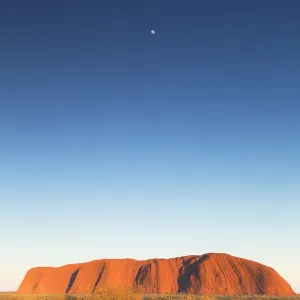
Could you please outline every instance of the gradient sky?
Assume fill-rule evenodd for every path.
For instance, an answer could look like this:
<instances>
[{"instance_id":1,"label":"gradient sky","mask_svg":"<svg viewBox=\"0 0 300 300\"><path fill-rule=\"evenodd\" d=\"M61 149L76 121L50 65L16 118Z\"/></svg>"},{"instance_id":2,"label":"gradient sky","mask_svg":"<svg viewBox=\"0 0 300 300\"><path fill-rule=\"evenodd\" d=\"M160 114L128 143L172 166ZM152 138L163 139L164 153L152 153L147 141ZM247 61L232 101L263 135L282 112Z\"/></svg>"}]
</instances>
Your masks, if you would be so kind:
<instances>
[{"instance_id":1,"label":"gradient sky","mask_svg":"<svg viewBox=\"0 0 300 300\"><path fill-rule=\"evenodd\" d=\"M103 258L133 257L139 259L154 257L170 257L209 252L224 252L254 260L273 267L291 284L293 289L300 293L300 200L300 17L300 2L296 0L206 1L144 0L128 1L76 1L72 0L30 1L0 1L0 244L0 290L15 290L28 269L35 266L54 266ZM156 36L150 34L151 29L156 29Z\"/></svg>"}]
</instances>

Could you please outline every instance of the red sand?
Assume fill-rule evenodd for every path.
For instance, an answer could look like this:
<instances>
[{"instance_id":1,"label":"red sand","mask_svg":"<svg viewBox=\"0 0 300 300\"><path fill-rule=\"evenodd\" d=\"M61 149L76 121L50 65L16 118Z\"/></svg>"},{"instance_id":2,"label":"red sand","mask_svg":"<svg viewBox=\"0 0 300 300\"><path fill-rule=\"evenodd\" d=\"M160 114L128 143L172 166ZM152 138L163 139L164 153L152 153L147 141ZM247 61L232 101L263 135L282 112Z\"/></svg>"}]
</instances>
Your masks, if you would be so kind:
<instances>
[{"instance_id":1,"label":"red sand","mask_svg":"<svg viewBox=\"0 0 300 300\"><path fill-rule=\"evenodd\" d=\"M255 262L225 254L210 253L199 256L190 256L167 259L151 259L143 261L138 261L131 259L105 259L79 264L68 265L56 268L46 267L32 269L28 271L18 290L21 293L27 292L34 293L70 293L89 294L103 288L129 288L140 284L147 293L171 293L184 292L198 294L220 294L224 295L243 294L261 294L281 296L291 296L296 295L287 282L273 269Z\"/></svg>"}]
</instances>

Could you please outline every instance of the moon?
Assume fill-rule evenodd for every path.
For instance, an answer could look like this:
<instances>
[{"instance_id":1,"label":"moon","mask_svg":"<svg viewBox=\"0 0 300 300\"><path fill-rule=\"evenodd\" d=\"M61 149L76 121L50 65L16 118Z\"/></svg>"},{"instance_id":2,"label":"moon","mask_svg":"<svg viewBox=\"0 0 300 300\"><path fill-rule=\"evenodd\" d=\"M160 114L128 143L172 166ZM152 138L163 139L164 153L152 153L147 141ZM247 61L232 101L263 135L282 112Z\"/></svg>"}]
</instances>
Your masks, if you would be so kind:
<instances>
[{"instance_id":1,"label":"moon","mask_svg":"<svg viewBox=\"0 0 300 300\"><path fill-rule=\"evenodd\" d=\"M154 34L156 33L154 29L152 29L151 32L152 35L156 35Z\"/></svg>"}]
</instances>

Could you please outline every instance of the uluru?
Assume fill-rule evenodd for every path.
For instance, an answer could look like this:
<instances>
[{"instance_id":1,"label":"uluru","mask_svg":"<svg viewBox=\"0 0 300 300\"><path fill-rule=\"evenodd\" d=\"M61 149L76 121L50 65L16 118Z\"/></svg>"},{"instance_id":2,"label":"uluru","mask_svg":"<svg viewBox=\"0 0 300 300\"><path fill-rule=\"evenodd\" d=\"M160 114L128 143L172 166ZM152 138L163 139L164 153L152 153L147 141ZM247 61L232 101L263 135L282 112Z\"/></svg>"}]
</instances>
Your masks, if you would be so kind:
<instances>
[{"instance_id":1,"label":"uluru","mask_svg":"<svg viewBox=\"0 0 300 300\"><path fill-rule=\"evenodd\" d=\"M59 267L37 267L29 270L18 289L18 293L46 293L50 294L57 293L82 294L94 293L104 288L128 288L141 286L146 293L160 294L169 293L182 293L211 295L216 294L228 295L245 294L263 294L273 296L292 296L296 295L289 284L272 268L253 261L221 253L207 253L209 254L187 256L167 259L152 259L139 261L132 259L104 259L83 263L66 265Z\"/></svg>"}]
</instances>

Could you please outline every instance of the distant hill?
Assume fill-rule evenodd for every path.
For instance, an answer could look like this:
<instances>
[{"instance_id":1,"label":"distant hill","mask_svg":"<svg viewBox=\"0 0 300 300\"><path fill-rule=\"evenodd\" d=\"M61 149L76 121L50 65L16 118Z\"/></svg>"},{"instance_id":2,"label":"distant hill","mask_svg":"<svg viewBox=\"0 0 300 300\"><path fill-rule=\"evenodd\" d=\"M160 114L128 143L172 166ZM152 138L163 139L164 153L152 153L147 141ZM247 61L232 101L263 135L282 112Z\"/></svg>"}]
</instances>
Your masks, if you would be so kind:
<instances>
[{"instance_id":1,"label":"distant hill","mask_svg":"<svg viewBox=\"0 0 300 300\"><path fill-rule=\"evenodd\" d=\"M167 259L152 259L141 261L130 259L103 259L85 263L66 265L58 268L48 267L40 267L29 270L26 275L18 290L19 293L54 293L87 294L99 291L103 288L129 288L141 285L147 293L170 293L211 294L229 295L240 294L260 294L282 296L292 296L296 295L289 284L273 269L258 263L226 254L210 253L198 256L189 256Z\"/></svg>"}]
</instances>

